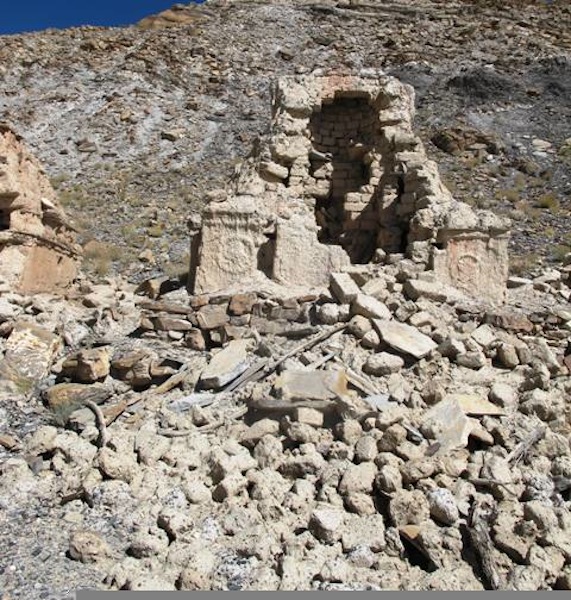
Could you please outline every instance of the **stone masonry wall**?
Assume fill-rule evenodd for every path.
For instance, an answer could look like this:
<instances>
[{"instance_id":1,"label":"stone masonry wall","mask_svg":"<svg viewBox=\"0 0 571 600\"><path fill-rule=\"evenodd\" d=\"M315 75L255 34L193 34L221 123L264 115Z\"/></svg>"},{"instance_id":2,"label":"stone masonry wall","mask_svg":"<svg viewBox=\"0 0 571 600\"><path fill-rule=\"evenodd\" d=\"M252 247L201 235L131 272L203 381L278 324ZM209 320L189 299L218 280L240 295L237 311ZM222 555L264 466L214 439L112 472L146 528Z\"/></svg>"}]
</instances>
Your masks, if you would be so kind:
<instances>
[{"instance_id":1,"label":"stone masonry wall","mask_svg":"<svg viewBox=\"0 0 571 600\"><path fill-rule=\"evenodd\" d=\"M406 256L440 279L495 302L502 301L507 277L507 222L490 213L473 211L468 205L456 201L441 182L436 165L427 158L420 139L413 134L414 90L395 79L368 71L359 75L317 74L279 79L274 87L272 130L252 155L241 165L228 189L214 193L202 219L202 231L194 241L191 263L191 291L196 293L215 292L236 288L277 287L314 289L327 284L330 272L358 264L398 260L398 256ZM462 264L472 255L469 278L458 262L458 253L451 250L462 246ZM225 264L233 265L231 269L221 268Z\"/></svg>"}]
</instances>

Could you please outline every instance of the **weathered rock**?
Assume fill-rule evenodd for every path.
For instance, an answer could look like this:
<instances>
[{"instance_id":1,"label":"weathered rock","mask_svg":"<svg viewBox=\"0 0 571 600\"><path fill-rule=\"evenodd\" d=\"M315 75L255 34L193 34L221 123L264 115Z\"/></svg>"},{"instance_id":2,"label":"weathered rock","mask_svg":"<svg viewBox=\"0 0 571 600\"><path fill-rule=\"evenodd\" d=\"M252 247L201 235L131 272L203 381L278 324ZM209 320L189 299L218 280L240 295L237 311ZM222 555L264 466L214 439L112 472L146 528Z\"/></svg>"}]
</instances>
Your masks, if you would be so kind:
<instances>
[{"instance_id":1,"label":"weathered rock","mask_svg":"<svg viewBox=\"0 0 571 600\"><path fill-rule=\"evenodd\" d=\"M357 442L355 446L355 460L358 462L374 461L378 453L376 436L368 435L363 435Z\"/></svg>"},{"instance_id":2,"label":"weathered rock","mask_svg":"<svg viewBox=\"0 0 571 600\"><path fill-rule=\"evenodd\" d=\"M340 308L338 304L328 303L318 306L317 312L317 316L320 322L327 325L333 325L339 322L340 318Z\"/></svg>"},{"instance_id":3,"label":"weathered rock","mask_svg":"<svg viewBox=\"0 0 571 600\"><path fill-rule=\"evenodd\" d=\"M419 490L408 491L408 490L401 489L396 491L389 503L389 515L393 524L398 527L400 527L411 524L419 524L429 519L430 510L428 502L424 494Z\"/></svg>"},{"instance_id":4,"label":"weathered rock","mask_svg":"<svg viewBox=\"0 0 571 600\"><path fill-rule=\"evenodd\" d=\"M75 381L82 383L93 383L105 379L110 372L110 348L106 347L95 348L83 350L65 360L62 366L62 375L71 377Z\"/></svg>"},{"instance_id":5,"label":"weathered rock","mask_svg":"<svg viewBox=\"0 0 571 600\"><path fill-rule=\"evenodd\" d=\"M314 427L322 427L324 422L324 417L323 412L307 407L297 407L294 414L296 420L301 423L307 425Z\"/></svg>"},{"instance_id":6,"label":"weathered rock","mask_svg":"<svg viewBox=\"0 0 571 600\"><path fill-rule=\"evenodd\" d=\"M28 393L34 384L46 377L56 352L61 342L58 336L32 323L21 321L16 323L5 345L5 352L4 357L0 363L0 378L2 387L12 385L15 390L21 393Z\"/></svg>"},{"instance_id":7,"label":"weathered rock","mask_svg":"<svg viewBox=\"0 0 571 600\"><path fill-rule=\"evenodd\" d=\"M426 356L438 346L430 337L420 333L415 327L394 321L386 321L375 319L373 323L381 338L385 343L399 351L419 359Z\"/></svg>"},{"instance_id":8,"label":"weathered rock","mask_svg":"<svg viewBox=\"0 0 571 600\"><path fill-rule=\"evenodd\" d=\"M46 399L49 406L53 411L59 414L68 414L73 410L84 405L86 400L90 400L96 404L100 404L110 395L110 391L102 385L91 385L72 383L64 383L55 385L48 389L46 393Z\"/></svg>"},{"instance_id":9,"label":"weathered rock","mask_svg":"<svg viewBox=\"0 0 571 600\"><path fill-rule=\"evenodd\" d=\"M520 364L519 358L516 349L513 345L506 343L502 343L498 345L497 352L497 356L499 361L501 365L509 369L513 369Z\"/></svg>"},{"instance_id":10,"label":"weathered rock","mask_svg":"<svg viewBox=\"0 0 571 600\"><path fill-rule=\"evenodd\" d=\"M249 340L233 340L223 349L214 355L206 369L201 373L200 382L203 389L220 389L235 379L247 369L250 363L248 352Z\"/></svg>"},{"instance_id":11,"label":"weathered rock","mask_svg":"<svg viewBox=\"0 0 571 600\"><path fill-rule=\"evenodd\" d=\"M274 388L279 398L294 405L306 401L310 407L317 408L327 407L337 398L347 394L347 377L342 370L301 371L285 370L278 378L274 384Z\"/></svg>"},{"instance_id":12,"label":"weathered rock","mask_svg":"<svg viewBox=\"0 0 571 600\"><path fill-rule=\"evenodd\" d=\"M226 307L222 305L207 305L200 309L196 316L199 327L203 330L212 330L221 327L229 322L230 318L226 311Z\"/></svg>"},{"instance_id":13,"label":"weathered rock","mask_svg":"<svg viewBox=\"0 0 571 600\"><path fill-rule=\"evenodd\" d=\"M392 373L396 373L400 371L404 365L404 361L400 356L384 352L371 355L367 360L362 370L371 375L378 376L388 375Z\"/></svg>"},{"instance_id":14,"label":"weathered rock","mask_svg":"<svg viewBox=\"0 0 571 600\"><path fill-rule=\"evenodd\" d=\"M186 319L182 318L178 318L171 316L158 316L153 319L154 328L158 331L188 332L193 329L193 325Z\"/></svg>"},{"instance_id":15,"label":"weathered rock","mask_svg":"<svg viewBox=\"0 0 571 600\"><path fill-rule=\"evenodd\" d=\"M448 489L442 488L438 488L428 492L427 497L431 516L436 520L447 525L452 525L459 519L459 511L454 496Z\"/></svg>"},{"instance_id":16,"label":"weathered rock","mask_svg":"<svg viewBox=\"0 0 571 600\"><path fill-rule=\"evenodd\" d=\"M231 298L228 310L230 314L235 316L239 316L251 313L253 307L257 301L257 295L253 293L246 293L242 294L236 294Z\"/></svg>"},{"instance_id":17,"label":"weathered rock","mask_svg":"<svg viewBox=\"0 0 571 600\"><path fill-rule=\"evenodd\" d=\"M355 315L349 323L348 329L353 335L359 339L363 338L366 334L372 330L372 324L370 320L360 315Z\"/></svg>"},{"instance_id":18,"label":"weathered rock","mask_svg":"<svg viewBox=\"0 0 571 600\"><path fill-rule=\"evenodd\" d=\"M14 289L27 293L31 293L62 290L69 285L76 275L81 251L75 240L75 230L57 201L56 195L47 177L35 159L29 153L19 137L5 125L0 124L0 161L2 168L0 175L0 213L1 217L0 254L0 278Z\"/></svg>"},{"instance_id":19,"label":"weathered rock","mask_svg":"<svg viewBox=\"0 0 571 600\"><path fill-rule=\"evenodd\" d=\"M504 415L505 411L500 408L496 405L477 395L473 394L461 394L451 394L446 397L446 400L457 401L462 411L467 415L473 416L492 415Z\"/></svg>"},{"instance_id":20,"label":"weathered rock","mask_svg":"<svg viewBox=\"0 0 571 600\"><path fill-rule=\"evenodd\" d=\"M363 430L361 425L357 419L347 419L337 425L335 431L339 439L350 445L354 445L363 434Z\"/></svg>"},{"instance_id":21,"label":"weathered rock","mask_svg":"<svg viewBox=\"0 0 571 600\"><path fill-rule=\"evenodd\" d=\"M131 591L175 591L177 589L173 583L156 575L140 575L129 581L126 588Z\"/></svg>"},{"instance_id":22,"label":"weathered rock","mask_svg":"<svg viewBox=\"0 0 571 600\"><path fill-rule=\"evenodd\" d=\"M439 445L438 452L444 454L452 449L467 446L468 438L473 429L473 424L464 413L456 400L453 398L441 401L424 414L421 430L428 437L436 440Z\"/></svg>"},{"instance_id":23,"label":"weathered rock","mask_svg":"<svg viewBox=\"0 0 571 600\"><path fill-rule=\"evenodd\" d=\"M425 281L420 279L408 279L404 285L404 291L408 297L415 301L422 297L423 297L436 302L444 302L448 301L449 297L454 295L452 290L445 286L440 282ZM461 296L457 291L455 296Z\"/></svg>"},{"instance_id":24,"label":"weathered rock","mask_svg":"<svg viewBox=\"0 0 571 600\"><path fill-rule=\"evenodd\" d=\"M347 496L358 493L368 493L370 494L377 471L377 466L370 462L364 462L358 465L352 465L348 467L339 484L339 491L342 495Z\"/></svg>"},{"instance_id":25,"label":"weathered rock","mask_svg":"<svg viewBox=\"0 0 571 600\"><path fill-rule=\"evenodd\" d=\"M518 402L518 391L509 385L502 383L494 383L490 391L489 400L504 408L512 408L516 406Z\"/></svg>"},{"instance_id":26,"label":"weathered rock","mask_svg":"<svg viewBox=\"0 0 571 600\"><path fill-rule=\"evenodd\" d=\"M489 325L483 324L478 327L471 333L471 337L481 346L485 349L489 348L496 341L497 337L496 333Z\"/></svg>"},{"instance_id":27,"label":"weathered rock","mask_svg":"<svg viewBox=\"0 0 571 600\"><path fill-rule=\"evenodd\" d=\"M360 289L351 276L347 273L332 273L330 277L330 287L333 294L341 304L349 304L353 302L360 293Z\"/></svg>"},{"instance_id":28,"label":"weathered rock","mask_svg":"<svg viewBox=\"0 0 571 600\"><path fill-rule=\"evenodd\" d=\"M109 448L103 448L98 456L99 467L102 473L110 479L117 479L128 483L132 481L138 470L134 455L131 456L118 453Z\"/></svg>"},{"instance_id":29,"label":"weathered rock","mask_svg":"<svg viewBox=\"0 0 571 600\"><path fill-rule=\"evenodd\" d=\"M377 553L383 551L385 547L385 528L382 514L363 515L346 514L344 526L341 541L344 552L351 552L363 547L369 548L373 552Z\"/></svg>"},{"instance_id":30,"label":"weathered rock","mask_svg":"<svg viewBox=\"0 0 571 600\"><path fill-rule=\"evenodd\" d=\"M107 558L110 554L110 548L106 541L98 533L90 531L77 531L72 534L70 538L68 552L71 559L86 563L90 563Z\"/></svg>"},{"instance_id":31,"label":"weathered rock","mask_svg":"<svg viewBox=\"0 0 571 600\"><path fill-rule=\"evenodd\" d=\"M186 333L185 338L185 342L187 346L193 350L198 351L204 351L206 348L206 341L202 332L198 329L192 329Z\"/></svg>"},{"instance_id":32,"label":"weathered rock","mask_svg":"<svg viewBox=\"0 0 571 600\"><path fill-rule=\"evenodd\" d=\"M380 469L375 481L376 486L382 493L390 495L402 488L402 478L400 470L396 466L390 465L384 465Z\"/></svg>"},{"instance_id":33,"label":"weathered rock","mask_svg":"<svg viewBox=\"0 0 571 600\"><path fill-rule=\"evenodd\" d=\"M317 539L327 544L332 544L341 538L343 532L344 514L341 510L334 508L321 507L316 509L312 512L309 524L309 528Z\"/></svg>"},{"instance_id":34,"label":"weathered rock","mask_svg":"<svg viewBox=\"0 0 571 600\"><path fill-rule=\"evenodd\" d=\"M364 334L361 340L361 344L364 348L368 348L375 349L379 347L381 343L380 337L375 330L371 329Z\"/></svg>"},{"instance_id":35,"label":"weathered rock","mask_svg":"<svg viewBox=\"0 0 571 600\"><path fill-rule=\"evenodd\" d=\"M359 315L371 319L390 319L392 316L390 311L385 304L371 296L361 293L359 293L356 297L351 306L352 311L355 315Z\"/></svg>"}]
</instances>

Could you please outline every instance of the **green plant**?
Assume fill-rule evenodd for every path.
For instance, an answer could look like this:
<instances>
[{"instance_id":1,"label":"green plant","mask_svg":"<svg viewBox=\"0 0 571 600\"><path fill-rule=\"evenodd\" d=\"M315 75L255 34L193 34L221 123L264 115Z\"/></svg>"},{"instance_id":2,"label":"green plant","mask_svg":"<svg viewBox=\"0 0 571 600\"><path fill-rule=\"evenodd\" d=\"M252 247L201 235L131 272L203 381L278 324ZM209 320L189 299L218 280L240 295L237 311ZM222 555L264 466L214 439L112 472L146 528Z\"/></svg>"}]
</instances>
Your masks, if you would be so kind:
<instances>
[{"instance_id":1,"label":"green plant","mask_svg":"<svg viewBox=\"0 0 571 600\"><path fill-rule=\"evenodd\" d=\"M516 188L511 188L509 189L501 189L495 192L495 196L497 200L504 200L514 204L519 201L520 197L520 191Z\"/></svg>"},{"instance_id":2,"label":"green plant","mask_svg":"<svg viewBox=\"0 0 571 600\"><path fill-rule=\"evenodd\" d=\"M70 175L66 173L61 173L59 174L54 176L50 178L50 182L52 186L55 190L58 190L61 186L64 183L70 179Z\"/></svg>"},{"instance_id":3,"label":"green plant","mask_svg":"<svg viewBox=\"0 0 571 600\"><path fill-rule=\"evenodd\" d=\"M571 253L571 245L563 244L559 244L551 247L551 255L553 259L559 262L563 260L567 254Z\"/></svg>"},{"instance_id":4,"label":"green plant","mask_svg":"<svg viewBox=\"0 0 571 600\"><path fill-rule=\"evenodd\" d=\"M513 256L510 260L509 270L510 274L518 276L528 275L538 264L541 258L535 253L531 253L524 256Z\"/></svg>"},{"instance_id":5,"label":"green plant","mask_svg":"<svg viewBox=\"0 0 571 600\"><path fill-rule=\"evenodd\" d=\"M556 212L560 209L560 204L558 198L552 192L543 194L536 199L535 203L539 208L546 209L550 210L552 212Z\"/></svg>"}]
</instances>

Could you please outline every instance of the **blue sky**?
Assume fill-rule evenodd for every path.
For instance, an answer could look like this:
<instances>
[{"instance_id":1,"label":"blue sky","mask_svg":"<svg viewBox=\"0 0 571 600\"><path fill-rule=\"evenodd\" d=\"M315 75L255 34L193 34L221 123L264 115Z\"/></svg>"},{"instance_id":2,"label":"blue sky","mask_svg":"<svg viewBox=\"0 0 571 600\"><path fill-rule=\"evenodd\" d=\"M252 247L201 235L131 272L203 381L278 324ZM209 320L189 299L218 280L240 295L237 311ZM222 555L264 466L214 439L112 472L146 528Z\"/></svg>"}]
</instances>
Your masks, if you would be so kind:
<instances>
[{"instance_id":1,"label":"blue sky","mask_svg":"<svg viewBox=\"0 0 571 600\"><path fill-rule=\"evenodd\" d=\"M80 0L75 2L67 0L5 0L0 13L0 34L8 34L45 29L49 27L56 27L61 28L82 25L95 25L116 26L132 24L144 17L171 7L177 0ZM180 3L188 4L189 0Z\"/></svg>"}]
</instances>

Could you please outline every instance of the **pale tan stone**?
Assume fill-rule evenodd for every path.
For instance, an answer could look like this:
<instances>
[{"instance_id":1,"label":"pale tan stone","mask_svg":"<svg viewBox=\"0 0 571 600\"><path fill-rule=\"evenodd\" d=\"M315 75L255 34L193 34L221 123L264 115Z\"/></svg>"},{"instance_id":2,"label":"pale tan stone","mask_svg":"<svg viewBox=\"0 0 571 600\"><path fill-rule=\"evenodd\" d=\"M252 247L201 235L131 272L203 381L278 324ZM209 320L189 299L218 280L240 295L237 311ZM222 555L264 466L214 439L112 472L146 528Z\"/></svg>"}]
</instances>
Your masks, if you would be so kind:
<instances>
[{"instance_id":1,"label":"pale tan stone","mask_svg":"<svg viewBox=\"0 0 571 600\"><path fill-rule=\"evenodd\" d=\"M0 279L18 291L29 293L60 290L68 285L76 275L81 251L75 240L74 231L58 202L54 191L39 164L26 149L21 140L8 126L0 124L0 231Z\"/></svg>"}]
</instances>

